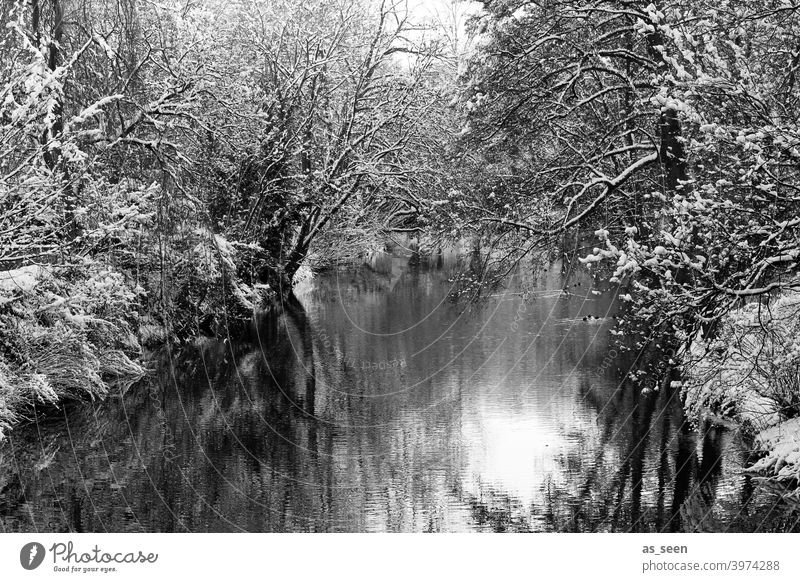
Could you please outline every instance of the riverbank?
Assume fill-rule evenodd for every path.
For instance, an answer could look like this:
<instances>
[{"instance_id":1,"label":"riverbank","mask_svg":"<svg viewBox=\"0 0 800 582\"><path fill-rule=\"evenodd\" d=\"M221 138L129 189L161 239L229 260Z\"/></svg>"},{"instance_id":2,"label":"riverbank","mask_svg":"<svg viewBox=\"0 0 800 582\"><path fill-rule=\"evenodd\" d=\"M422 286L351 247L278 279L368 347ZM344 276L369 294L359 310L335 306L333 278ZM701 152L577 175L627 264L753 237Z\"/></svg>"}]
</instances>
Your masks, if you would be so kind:
<instances>
[{"instance_id":1,"label":"riverbank","mask_svg":"<svg viewBox=\"0 0 800 582\"><path fill-rule=\"evenodd\" d=\"M67 401L103 398L115 387L124 387L142 376L146 372L138 360L142 350L137 336L139 293L127 283L122 273L88 259L68 267L32 265L0 273L0 439L17 423L27 418L33 406L56 407Z\"/></svg>"},{"instance_id":2,"label":"riverbank","mask_svg":"<svg viewBox=\"0 0 800 582\"><path fill-rule=\"evenodd\" d=\"M209 230L200 228L184 232L161 251L158 237L129 234L121 253L100 253L94 258L80 256L48 257L46 262L0 271L0 441L14 427L33 417L33 409L57 409L67 402L101 399L113 391L122 392L146 373L142 358L143 350L166 344L179 344L199 336L234 337L244 332L257 312L274 304L276 296L267 285L254 281L253 247L233 243ZM312 278L312 269L306 265L296 274L295 283ZM171 264L163 271L158 259L160 251L170 257ZM339 264L354 258L342 256Z\"/></svg>"},{"instance_id":3,"label":"riverbank","mask_svg":"<svg viewBox=\"0 0 800 582\"><path fill-rule=\"evenodd\" d=\"M752 303L730 313L723 322L718 336L714 341L697 343L689 354L690 362L686 369L688 380L684 386L687 412L697 420L709 413L735 422L754 439L755 452L764 456L746 470L753 474L795 488L800 484L800 378L800 293L787 293L767 304Z\"/></svg>"}]
</instances>

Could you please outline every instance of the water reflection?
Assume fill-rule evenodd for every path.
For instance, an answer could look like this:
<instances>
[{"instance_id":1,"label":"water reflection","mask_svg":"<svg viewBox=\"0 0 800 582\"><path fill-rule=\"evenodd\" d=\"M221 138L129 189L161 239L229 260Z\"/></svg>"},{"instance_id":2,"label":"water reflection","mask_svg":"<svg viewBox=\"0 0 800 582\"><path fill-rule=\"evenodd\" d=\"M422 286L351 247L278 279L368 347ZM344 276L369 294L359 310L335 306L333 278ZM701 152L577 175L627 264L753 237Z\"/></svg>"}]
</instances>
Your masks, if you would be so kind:
<instances>
[{"instance_id":1,"label":"water reflection","mask_svg":"<svg viewBox=\"0 0 800 582\"><path fill-rule=\"evenodd\" d=\"M4 531L744 531L796 530L800 514L741 474L747 451L737 434L711 425L691 429L683 415L678 391L666 381L658 391L647 394L624 374L637 355L613 351L608 330L615 307L612 293L591 294L592 280L582 273L572 273L566 283L561 265L516 283L484 303L467 307L448 301L449 277L464 266L452 256L432 259L376 256L368 269L322 277L298 290L298 301L262 318L250 339L233 344L208 340L157 355L154 378L100 403L77 407L14 432L0 450L0 522Z\"/></svg>"}]
</instances>

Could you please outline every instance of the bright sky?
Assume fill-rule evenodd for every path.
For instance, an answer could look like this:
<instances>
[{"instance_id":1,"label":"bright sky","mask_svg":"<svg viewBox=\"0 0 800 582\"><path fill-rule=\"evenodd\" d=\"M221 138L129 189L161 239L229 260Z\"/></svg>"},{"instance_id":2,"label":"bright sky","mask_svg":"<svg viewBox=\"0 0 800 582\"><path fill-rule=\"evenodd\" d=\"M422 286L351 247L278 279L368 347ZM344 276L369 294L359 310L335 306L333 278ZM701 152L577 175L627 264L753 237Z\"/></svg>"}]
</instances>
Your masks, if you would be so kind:
<instances>
[{"instance_id":1,"label":"bright sky","mask_svg":"<svg viewBox=\"0 0 800 582\"><path fill-rule=\"evenodd\" d=\"M440 20L446 22L458 19L463 25L463 21L467 14L480 8L480 3L469 0L407 0L408 8L410 12L418 18L433 19Z\"/></svg>"},{"instance_id":2,"label":"bright sky","mask_svg":"<svg viewBox=\"0 0 800 582\"><path fill-rule=\"evenodd\" d=\"M464 28L468 16L481 8L481 4L470 0L407 0L408 9L414 21L421 22L427 22L438 27L446 34L453 45L459 52L464 49L465 32Z\"/></svg>"},{"instance_id":3,"label":"bright sky","mask_svg":"<svg viewBox=\"0 0 800 582\"><path fill-rule=\"evenodd\" d=\"M479 4L479 3L466 0L408 0L409 9L414 12L418 12L422 14L435 14L439 11L446 10L451 6L456 5L462 10L472 4Z\"/></svg>"}]
</instances>

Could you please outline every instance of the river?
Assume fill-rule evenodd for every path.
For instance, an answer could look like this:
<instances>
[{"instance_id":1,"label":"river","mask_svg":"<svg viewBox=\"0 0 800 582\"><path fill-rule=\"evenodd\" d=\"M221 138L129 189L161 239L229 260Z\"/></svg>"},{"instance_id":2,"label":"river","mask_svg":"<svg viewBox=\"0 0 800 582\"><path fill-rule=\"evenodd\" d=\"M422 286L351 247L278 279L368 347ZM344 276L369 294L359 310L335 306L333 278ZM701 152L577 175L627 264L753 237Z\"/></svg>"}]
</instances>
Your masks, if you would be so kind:
<instances>
[{"instance_id":1,"label":"river","mask_svg":"<svg viewBox=\"0 0 800 582\"><path fill-rule=\"evenodd\" d=\"M570 271L557 262L535 277L514 275L507 288L474 305L450 300L451 278L468 263L448 255L420 261L417 257L381 255L360 269L323 274L300 286L294 308L261 317L249 338L237 341L207 339L152 354L152 375L131 386L121 385L107 400L66 406L61 414L40 415L13 432L0 448L0 524L2 531L151 532L194 531L569 531L797 531L800 511L741 471L748 463L748 445L737 431L714 425L691 426L683 415L679 390L670 386L647 394L626 374L634 357L616 348L609 333L617 307L613 289L593 288L592 277L580 270Z\"/></svg>"}]
</instances>

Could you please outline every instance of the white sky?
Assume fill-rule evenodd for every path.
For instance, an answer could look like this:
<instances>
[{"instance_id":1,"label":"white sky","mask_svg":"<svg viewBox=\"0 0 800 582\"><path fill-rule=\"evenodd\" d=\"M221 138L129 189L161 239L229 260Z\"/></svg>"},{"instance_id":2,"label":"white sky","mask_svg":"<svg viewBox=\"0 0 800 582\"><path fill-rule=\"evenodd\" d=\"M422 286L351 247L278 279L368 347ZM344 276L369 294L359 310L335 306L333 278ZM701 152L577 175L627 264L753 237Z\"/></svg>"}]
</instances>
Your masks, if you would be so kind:
<instances>
[{"instance_id":1,"label":"white sky","mask_svg":"<svg viewBox=\"0 0 800 582\"><path fill-rule=\"evenodd\" d=\"M407 6L413 21L420 24L424 22L438 27L448 38L456 51L460 53L466 48L465 41L466 37L465 30L465 24L468 16L480 10L482 4L469 0L407 0Z\"/></svg>"}]
</instances>

